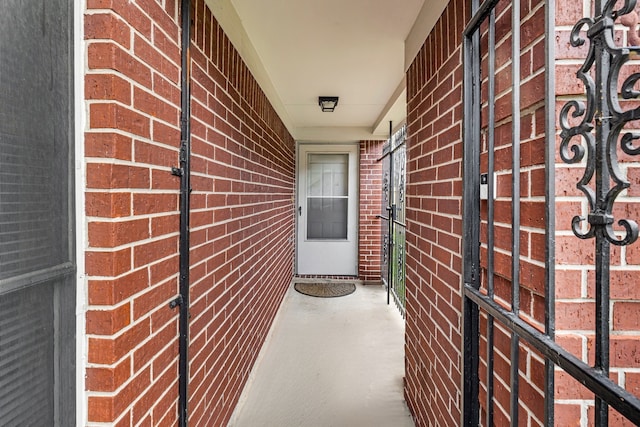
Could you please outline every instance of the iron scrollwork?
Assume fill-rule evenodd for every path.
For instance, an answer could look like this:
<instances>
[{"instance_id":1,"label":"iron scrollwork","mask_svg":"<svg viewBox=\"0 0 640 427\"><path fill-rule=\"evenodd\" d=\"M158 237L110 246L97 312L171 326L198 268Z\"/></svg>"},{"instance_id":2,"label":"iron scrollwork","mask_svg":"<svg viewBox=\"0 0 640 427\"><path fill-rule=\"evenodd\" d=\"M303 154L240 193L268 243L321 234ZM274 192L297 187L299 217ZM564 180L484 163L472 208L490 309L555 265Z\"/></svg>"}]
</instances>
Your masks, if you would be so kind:
<instances>
[{"instance_id":1,"label":"iron scrollwork","mask_svg":"<svg viewBox=\"0 0 640 427\"><path fill-rule=\"evenodd\" d=\"M403 150L397 154L399 154L399 168L400 168L399 172L398 195L398 204L404 208L405 204L405 194L406 182L405 184L406 176L406 152Z\"/></svg>"},{"instance_id":2,"label":"iron scrollwork","mask_svg":"<svg viewBox=\"0 0 640 427\"><path fill-rule=\"evenodd\" d=\"M634 144L640 137L640 131L626 129L627 123L640 119L640 107L624 110L619 99L631 100L640 98L640 91L635 87L640 79L640 73L634 73L625 78L619 94L618 84L622 67L631 59L640 59L640 46L617 47L614 42L614 22L619 18L631 29L630 41L637 41L637 15L635 11L636 0L626 0L620 8L615 10L617 0L608 0L601 14L595 18L584 18L577 22L571 33L571 45L578 48L588 41L581 36L585 29L589 44L588 55L576 75L585 86L585 101L573 100L566 103L560 113L561 139L560 156L565 163L572 164L586 161L584 174L576 185L585 195L589 203L590 212L587 217L575 216L572 221L572 231L579 239L588 239L596 236L596 230L601 229L606 240L615 245L622 246L633 243L638 237L638 224L630 219L620 219L617 224L624 228L624 235L619 239L613 227L614 220L613 209L617 196L631 185L620 167L618 159L618 143L623 152L631 156L640 155L640 147ZM596 174L596 190L588 186ZM587 232L582 232L581 223L587 219ZM623 15L635 14L635 20L627 17L625 22ZM630 21L635 24L626 24Z\"/></svg>"},{"instance_id":3,"label":"iron scrollwork","mask_svg":"<svg viewBox=\"0 0 640 427\"><path fill-rule=\"evenodd\" d=\"M382 261L383 269L385 269L384 266L388 266L389 260L388 248L389 246L389 238L388 234L385 233L383 237L382 248Z\"/></svg>"}]
</instances>

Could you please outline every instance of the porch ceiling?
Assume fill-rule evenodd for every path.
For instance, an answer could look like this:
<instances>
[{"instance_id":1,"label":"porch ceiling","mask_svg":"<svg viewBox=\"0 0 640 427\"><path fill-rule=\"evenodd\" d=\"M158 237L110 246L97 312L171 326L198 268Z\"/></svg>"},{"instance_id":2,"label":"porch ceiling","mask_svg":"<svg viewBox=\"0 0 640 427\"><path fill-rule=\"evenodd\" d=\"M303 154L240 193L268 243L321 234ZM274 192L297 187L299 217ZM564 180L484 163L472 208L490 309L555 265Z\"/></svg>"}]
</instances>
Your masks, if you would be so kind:
<instances>
[{"instance_id":1,"label":"porch ceiling","mask_svg":"<svg viewBox=\"0 0 640 427\"><path fill-rule=\"evenodd\" d=\"M400 3L387 0L267 0L205 0L256 77L292 134L299 141L330 141L343 142L374 138L386 138L389 120L398 125L406 118L406 97L404 79L407 56L419 46L444 7L446 0L404 0ZM318 105L318 96L340 96L339 105L333 113L322 113Z\"/></svg>"}]
</instances>

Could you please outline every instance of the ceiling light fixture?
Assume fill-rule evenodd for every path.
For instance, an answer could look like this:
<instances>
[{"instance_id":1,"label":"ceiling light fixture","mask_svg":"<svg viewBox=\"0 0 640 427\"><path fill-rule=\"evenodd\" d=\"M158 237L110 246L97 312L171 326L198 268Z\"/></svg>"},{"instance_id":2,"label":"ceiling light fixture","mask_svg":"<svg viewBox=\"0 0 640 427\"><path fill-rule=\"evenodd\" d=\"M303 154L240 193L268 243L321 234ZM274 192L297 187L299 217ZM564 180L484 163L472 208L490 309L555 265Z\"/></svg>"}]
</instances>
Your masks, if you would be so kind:
<instances>
[{"instance_id":1,"label":"ceiling light fixture","mask_svg":"<svg viewBox=\"0 0 640 427\"><path fill-rule=\"evenodd\" d=\"M321 96L318 98L318 102L323 112L333 112L338 103L339 97L335 96Z\"/></svg>"}]
</instances>

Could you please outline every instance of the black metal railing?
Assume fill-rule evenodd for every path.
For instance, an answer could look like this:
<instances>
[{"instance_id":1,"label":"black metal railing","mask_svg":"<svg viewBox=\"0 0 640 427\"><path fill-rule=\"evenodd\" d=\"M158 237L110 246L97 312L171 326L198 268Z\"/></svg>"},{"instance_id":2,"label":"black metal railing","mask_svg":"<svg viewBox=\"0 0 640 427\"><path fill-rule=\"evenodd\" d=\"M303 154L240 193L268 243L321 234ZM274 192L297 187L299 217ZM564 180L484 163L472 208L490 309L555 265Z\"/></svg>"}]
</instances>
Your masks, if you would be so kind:
<instances>
[{"instance_id":1,"label":"black metal railing","mask_svg":"<svg viewBox=\"0 0 640 427\"><path fill-rule=\"evenodd\" d=\"M387 288L389 297L393 297L394 301L404 317L405 313L406 299L405 274L405 262L406 256L405 251L406 229L405 205L406 163L406 126L404 126L391 136L384 148L383 156L380 160L383 164L383 185L382 208L379 217L383 220L382 227L382 247L381 278Z\"/></svg>"}]
</instances>

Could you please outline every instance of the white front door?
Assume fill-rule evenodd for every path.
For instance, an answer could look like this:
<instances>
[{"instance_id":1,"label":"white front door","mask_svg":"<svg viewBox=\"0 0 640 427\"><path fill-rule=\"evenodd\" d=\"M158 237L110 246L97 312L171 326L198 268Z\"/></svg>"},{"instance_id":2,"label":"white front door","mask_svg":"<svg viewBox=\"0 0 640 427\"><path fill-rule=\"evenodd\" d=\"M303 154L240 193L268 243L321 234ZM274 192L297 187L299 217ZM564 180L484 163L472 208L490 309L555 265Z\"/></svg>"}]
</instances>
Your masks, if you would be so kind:
<instances>
[{"instance_id":1,"label":"white front door","mask_svg":"<svg viewBox=\"0 0 640 427\"><path fill-rule=\"evenodd\" d=\"M357 275L358 261L357 221L358 217L358 145L313 145L301 144L299 148L298 167L298 211L297 266L298 274L349 275Z\"/></svg>"}]
</instances>

